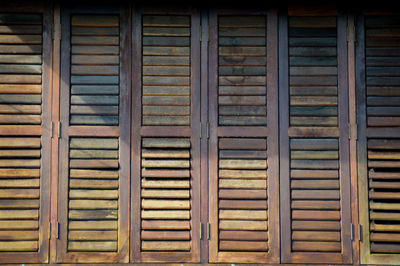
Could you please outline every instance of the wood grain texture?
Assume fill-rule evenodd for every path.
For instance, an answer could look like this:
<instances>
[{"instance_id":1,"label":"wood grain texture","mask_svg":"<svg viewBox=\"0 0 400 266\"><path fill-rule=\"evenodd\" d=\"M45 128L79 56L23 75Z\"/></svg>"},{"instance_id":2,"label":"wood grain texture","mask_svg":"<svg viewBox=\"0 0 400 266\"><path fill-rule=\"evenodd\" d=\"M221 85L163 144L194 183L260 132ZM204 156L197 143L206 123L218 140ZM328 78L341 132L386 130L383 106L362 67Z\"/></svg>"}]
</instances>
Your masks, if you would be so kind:
<instances>
[{"instance_id":1,"label":"wood grain texture","mask_svg":"<svg viewBox=\"0 0 400 266\"><path fill-rule=\"evenodd\" d=\"M127 8L110 8L100 15L96 15L96 11L103 10L100 5L88 13L86 9L77 6L63 9L61 14L62 32L61 50L68 50L68 53L62 53L61 62L61 84L60 97L69 99L60 103L60 119L62 123L60 145L60 182L58 218L60 223L60 239L57 246L57 261L69 263L86 262L128 262L129 246L128 238L129 180L129 121L130 113L128 72L130 63L129 54L130 41L129 32L129 14ZM120 126L119 120L127 122ZM90 46L94 49L83 49Z\"/></svg>"},{"instance_id":2,"label":"wood grain texture","mask_svg":"<svg viewBox=\"0 0 400 266\"><path fill-rule=\"evenodd\" d=\"M137 196L132 198L132 236L131 241L133 248L131 259L136 262L200 262L200 140L199 136L200 126L200 38L199 33L200 11L189 7L186 11L165 15L162 10L154 9L150 10L137 6L133 11L133 35L137 40L134 50L133 60L140 62L133 67L134 78L133 83L135 87L133 98L134 106L132 121L133 146L132 153L135 158L132 165L133 182L132 193Z\"/></svg>"},{"instance_id":3,"label":"wood grain texture","mask_svg":"<svg viewBox=\"0 0 400 266\"><path fill-rule=\"evenodd\" d=\"M390 100L396 99L397 73L396 63L389 58L395 58L398 48L395 42L398 34L395 28L398 23L390 13L381 12L375 13L366 11L358 16L357 33L358 42L356 48L359 55L356 62L357 84L359 91L358 101L359 125L358 162L359 184L359 208L360 222L364 229L362 235L363 240L360 244L360 263L381 263L392 264L398 261L397 249L398 243L396 236L396 198L397 194L396 183L397 172L396 167L397 134L390 135L390 131L396 131L397 121L396 103ZM366 133L371 129L373 134ZM388 184L387 182L393 182L393 186Z\"/></svg>"},{"instance_id":4,"label":"wood grain texture","mask_svg":"<svg viewBox=\"0 0 400 266\"><path fill-rule=\"evenodd\" d=\"M346 27L344 16L314 16L310 10L305 15L290 9L287 19L282 13L282 38L281 46L288 48L281 53L282 66L281 77L281 113L281 151L280 155L281 193L282 245L282 261L288 263L327 262L336 263L351 262L351 244L347 229L351 223L349 206L343 206L344 202L350 203L348 163L347 130L348 123L347 66L347 44L343 37ZM327 235L323 231L325 227L331 229Z\"/></svg>"},{"instance_id":5,"label":"wood grain texture","mask_svg":"<svg viewBox=\"0 0 400 266\"><path fill-rule=\"evenodd\" d=\"M48 263L48 256L49 242L48 237L49 205L50 147L50 112L51 100L50 95L51 69L51 32L52 6L44 8L41 4L31 10L32 14L27 14L25 8L15 9L13 13L11 6L5 3L1 9L0 65L0 99L1 103L0 118L2 136L1 149L1 202L1 250L0 261L11 263L24 263L29 261L33 263ZM15 226L10 223L11 220L20 225Z\"/></svg>"},{"instance_id":6,"label":"wood grain texture","mask_svg":"<svg viewBox=\"0 0 400 266\"><path fill-rule=\"evenodd\" d=\"M273 155L277 153L277 71L277 32L277 12L272 10L255 13L249 10L233 10L229 12L215 8L210 15L209 71L216 75L210 75L209 86L209 117L210 121L209 164L211 177L209 194L210 204L211 241L209 247L210 262L240 262L244 263L255 262L279 262L278 248L279 242L279 230L275 225L279 222L277 199L277 161ZM267 124L274 130L268 131Z\"/></svg>"}]
</instances>

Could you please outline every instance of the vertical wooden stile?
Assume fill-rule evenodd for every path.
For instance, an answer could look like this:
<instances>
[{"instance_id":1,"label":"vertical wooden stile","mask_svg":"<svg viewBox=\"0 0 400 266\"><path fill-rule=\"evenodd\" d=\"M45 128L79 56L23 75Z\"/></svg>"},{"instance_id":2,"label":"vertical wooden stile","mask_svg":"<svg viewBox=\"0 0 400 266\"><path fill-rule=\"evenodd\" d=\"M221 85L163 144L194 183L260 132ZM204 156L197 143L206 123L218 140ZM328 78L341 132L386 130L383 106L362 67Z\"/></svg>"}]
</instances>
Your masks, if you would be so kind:
<instances>
[{"instance_id":1,"label":"vertical wooden stile","mask_svg":"<svg viewBox=\"0 0 400 266\"><path fill-rule=\"evenodd\" d=\"M349 102L349 107L350 139L350 166L351 188L352 219L353 235L353 263L358 264L360 263L359 244L358 238L359 230L358 223L359 225L358 208L358 185L357 162L357 124L356 95L355 50L355 16L351 14L348 17L348 58Z\"/></svg>"},{"instance_id":2,"label":"vertical wooden stile","mask_svg":"<svg viewBox=\"0 0 400 266\"><path fill-rule=\"evenodd\" d=\"M60 50L61 24L60 17L61 19L60 5L58 4L54 6L53 21L53 40L52 63L52 81L51 100L52 98L51 108L52 112L51 119L52 126L51 127L52 144L51 153L51 196L51 218L50 223L52 228L57 228L58 212L58 173L59 151L59 140L58 136L59 134L57 125L59 122L60 108L60 57L61 55ZM56 247L57 243L56 230L52 230L50 238L50 257L49 261L52 263L56 263Z\"/></svg>"},{"instance_id":3,"label":"vertical wooden stile","mask_svg":"<svg viewBox=\"0 0 400 266\"><path fill-rule=\"evenodd\" d=\"M201 12L201 74L201 118L200 116L201 124L201 140L201 144L200 148L201 152L200 184L201 188L200 195L201 221L201 225L203 229L201 237L202 239L200 251L201 251L201 262L204 263L208 261L209 254L208 250L209 250L208 246L209 242L207 237L208 231L207 225L209 220L209 215L208 200L209 196L208 191L209 182L208 167L208 136L209 134L208 129L209 125L208 116L208 74L209 76L208 67L208 56L209 42L208 38L209 30L208 17L209 13L207 9L202 9Z\"/></svg>"}]
</instances>

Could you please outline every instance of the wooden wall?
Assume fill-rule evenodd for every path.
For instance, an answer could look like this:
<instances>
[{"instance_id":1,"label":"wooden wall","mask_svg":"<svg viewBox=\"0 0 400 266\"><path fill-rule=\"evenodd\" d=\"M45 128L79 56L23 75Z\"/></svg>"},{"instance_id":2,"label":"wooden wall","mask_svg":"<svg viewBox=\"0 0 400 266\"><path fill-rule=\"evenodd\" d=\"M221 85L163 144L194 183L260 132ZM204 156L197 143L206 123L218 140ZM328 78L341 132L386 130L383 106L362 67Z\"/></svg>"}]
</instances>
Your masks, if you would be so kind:
<instances>
[{"instance_id":1,"label":"wooden wall","mask_svg":"<svg viewBox=\"0 0 400 266\"><path fill-rule=\"evenodd\" d=\"M212 6L151 6L127 3L37 3L22 1L6 3L0 7L0 263L243 263L398 264L400 257L400 14L371 8L357 9L331 5L246 6L231 8Z\"/></svg>"}]
</instances>

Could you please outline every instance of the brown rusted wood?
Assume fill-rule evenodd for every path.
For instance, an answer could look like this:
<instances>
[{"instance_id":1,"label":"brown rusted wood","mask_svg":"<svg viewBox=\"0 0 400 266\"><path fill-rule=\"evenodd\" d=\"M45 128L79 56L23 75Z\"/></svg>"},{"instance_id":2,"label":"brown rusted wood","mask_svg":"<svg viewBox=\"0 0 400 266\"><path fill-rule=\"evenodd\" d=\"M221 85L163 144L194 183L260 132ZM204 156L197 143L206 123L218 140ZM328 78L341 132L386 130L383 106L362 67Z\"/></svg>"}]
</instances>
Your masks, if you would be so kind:
<instances>
[{"instance_id":1,"label":"brown rusted wood","mask_svg":"<svg viewBox=\"0 0 400 266\"><path fill-rule=\"evenodd\" d=\"M25 14L28 6L16 8L8 2L1 6L1 19L6 28L12 28L14 23L23 24L19 30L26 31L32 30L27 24L37 25L31 35L26 35L27 39L20 38L18 27L15 31L7 32L1 39L2 44L21 44L22 50L35 43L32 52L28 49L24 52L17 49L12 56L1 56L5 63L16 60L22 63L28 63L32 58L40 66L27 70L28 65L12 66L2 70L1 81L2 102L13 108L19 108L18 112L2 109L2 124L10 124L1 126L1 134L9 137L2 137L2 154L13 159L2 160L1 165L8 167L1 170L2 179L2 208L1 215L2 219L14 219L16 223L22 223L18 226L14 226L6 221L2 221L1 251L3 250L0 260L9 263L22 263L30 261L36 263L48 263L48 255L49 241L47 237L49 228L48 224L50 208L49 199L50 190L48 182L50 171L50 134L49 129L51 98L50 90L51 74L51 28L52 6L44 7L42 3L38 4L37 8L32 8L34 14ZM39 107L44 112L41 117L39 112L21 107L18 103L35 104L31 107ZM20 89L16 89L17 84L3 84L15 82L32 82L32 85L22 85ZM23 158L39 158L37 152L41 153L41 162ZM15 148L29 149L25 154L19 153ZM35 124L38 126L15 126L15 124ZM7 231L11 229L24 229L32 231ZM44 23L50 26L41 30ZM27 89L28 94L24 94L23 89ZM26 115L25 113L34 113L37 115ZM29 165L37 165L33 170ZM28 219L28 221L18 221L21 219ZM28 169L19 168L25 165ZM10 117L15 116L14 122ZM8 53L3 49L1 53ZM32 189L25 190L26 186ZM42 138L35 138L31 136L37 136ZM43 46L43 50L37 50ZM22 137L29 135L32 137ZM24 180L16 179L20 177ZM9 116L13 113L18 114Z\"/></svg>"},{"instance_id":2,"label":"brown rusted wood","mask_svg":"<svg viewBox=\"0 0 400 266\"><path fill-rule=\"evenodd\" d=\"M199 132L200 128L200 52L199 32L200 14L196 9L188 9L186 13L173 11L171 15L164 16L164 11L154 9L150 11L144 7L136 7L133 11L133 36L139 40L143 38L142 42L136 42L133 58L134 62L144 62L134 65L133 74L134 83L132 131L133 137L132 150L133 158L132 171L133 175L132 188L132 211L136 217L132 217L131 241L133 248L131 259L136 262L170 262L175 261L196 262L200 261L200 146ZM190 230L184 225L170 220L175 218L192 224ZM158 234L157 228L169 230L184 230L182 231L165 231L165 234ZM149 231L143 231L144 227L140 228L141 223ZM152 181L154 177L164 179ZM169 242L175 239L183 242ZM179 169L168 169L172 166ZM192 213L189 217L189 207ZM169 67L176 64L182 65ZM185 236L182 240L180 235Z\"/></svg>"},{"instance_id":3,"label":"brown rusted wood","mask_svg":"<svg viewBox=\"0 0 400 266\"><path fill-rule=\"evenodd\" d=\"M397 207L395 201L398 195L388 183L388 178L397 179L398 172L395 168L397 163L397 157L396 153L398 132L398 118L396 97L397 95L392 89L397 86L397 79L398 71L392 59L398 50L395 43L398 38L398 33L395 29L397 22L395 13L381 9L372 12L366 9L358 18L357 36L360 40L357 46L358 57L356 62L357 84L360 93L358 98L359 128L358 156L359 186L359 210L360 222L365 228L362 235L364 241L360 245L360 255L361 263L395 263L398 259L398 245L395 232L397 227L392 225L398 218L395 211ZM392 237L384 233L389 230L393 230ZM389 70L386 74L381 70L385 68ZM393 182L393 188L397 188L397 182ZM381 243L385 239L389 243ZM382 88L381 93L376 90Z\"/></svg>"},{"instance_id":4,"label":"brown rusted wood","mask_svg":"<svg viewBox=\"0 0 400 266\"><path fill-rule=\"evenodd\" d=\"M358 128L359 128L358 155L358 176L362 177L367 175L367 145L366 132L367 128L366 123L366 100L365 93L366 95L365 78L366 74L365 61L365 19L362 14L358 14L357 19L357 39L359 40L356 44L356 51L358 55L356 58L356 72L357 98ZM368 204L368 189L367 180L364 178L359 178L358 182L359 188L359 204L360 202L359 214L360 224L367 230L363 230L362 235L363 242L360 243L360 262L363 263L370 261L369 256L370 251L369 238L370 236L368 232L369 230L368 211L365 204Z\"/></svg>"},{"instance_id":5,"label":"brown rusted wood","mask_svg":"<svg viewBox=\"0 0 400 266\"><path fill-rule=\"evenodd\" d=\"M281 232L280 236L281 242L281 260L283 263L287 263L291 261L290 257L291 249L291 233L290 210L290 160L289 133L288 135L289 125L289 116L288 112L284 112L289 105L289 72L288 35L288 13L282 10L279 14L279 47L283 47L279 51L279 111L279 119L280 123L279 138L280 147L279 152L279 158L280 166L279 170L280 182L280 205L281 221L280 219Z\"/></svg>"},{"instance_id":6,"label":"brown rusted wood","mask_svg":"<svg viewBox=\"0 0 400 266\"><path fill-rule=\"evenodd\" d=\"M211 75L209 81L209 106L210 122L209 163L211 178L209 197L210 203L211 241L209 246L210 262L268 262L280 261L276 252L279 241L279 231L274 227L278 222L277 209L273 202L277 200L276 194L278 184L276 179L267 178L265 157L272 166L268 168L268 175L276 176L276 157L271 155L277 152L277 75L277 60L276 53L272 52L266 56L265 51L277 51L277 16L274 10L255 12L251 10L230 10L212 9L210 16L210 31L209 56L210 74L219 66L219 75ZM246 240L244 230L260 230L265 233L268 227L272 228L269 234L271 245L267 243L249 242L249 247L240 246L235 240ZM262 220L252 226L252 222L239 221L239 213L248 211L237 209L239 205L245 209L257 210L268 209L272 222L267 221L267 216L257 217ZM230 230L242 230L241 238L217 242L225 229ZM265 97L265 86L267 82L268 97ZM257 63L266 64L268 71ZM267 196L268 192L272 193L271 202ZM242 215L243 219L253 219L251 215L246 218ZM246 56L243 60L237 56ZM242 49L235 49L237 44ZM246 69L240 64L247 64ZM246 94L259 95L255 97ZM264 251L258 254L254 251ZM270 246L269 253L265 253ZM220 53L218 58L217 48ZM233 44L234 39L238 43ZM230 46L228 51L226 45Z\"/></svg>"},{"instance_id":7,"label":"brown rusted wood","mask_svg":"<svg viewBox=\"0 0 400 266\"><path fill-rule=\"evenodd\" d=\"M142 88L142 55L140 51L142 50L142 45L140 41L133 42L132 61L136 62L132 67L131 71L132 77L132 103L131 134L131 189L131 208L130 245L131 249L130 256L130 261L138 262L141 258L141 234L140 230L142 222L136 215L141 212L141 202L140 198L141 188L140 186L141 178L140 156L141 152L141 114L142 110L141 106ZM139 8L135 7L131 10L132 24L132 40L140 40L142 37L142 16ZM143 229L153 228L157 225L152 224L153 221L147 220L146 219L147 225L143 224Z\"/></svg>"},{"instance_id":8,"label":"brown rusted wood","mask_svg":"<svg viewBox=\"0 0 400 266\"><path fill-rule=\"evenodd\" d=\"M270 51L276 50L276 18L274 12L268 13L267 31L258 22L244 29L239 26L246 21L246 15L265 16L265 10L239 10L227 8L211 11L210 22L215 27L210 29L211 42L207 42L208 8L203 8L201 34L203 42L194 41L198 36L198 21L185 22L185 19L172 28L164 27L171 22L170 18L159 21L160 14L168 17L179 15L184 17L192 11L190 8L179 10L169 7L164 10L146 8L131 15L139 15L133 39L141 39L140 14L145 10L152 17L143 29L144 44L169 44L178 45L183 42L188 45L189 25L191 25L191 42L197 44L189 49L189 46L161 47L161 46L145 46L142 50L141 43L129 41L129 18L118 22L112 19L98 22L105 25L91 32L86 29L89 19L81 16L74 25L80 25L72 30L72 36L68 33L68 27L63 27L65 38L70 38L75 47L72 48L73 63L103 62L104 66L74 65L68 70L68 64L60 71L59 51L67 51L58 46L58 35L55 33L53 47L43 38L43 53L53 53L52 63L42 69L47 72L40 73L40 67L33 67L29 69L18 65L22 59L17 53L29 53L30 57L26 59L36 63L42 50L36 35L40 27L37 24L24 27L16 26L13 32L0 25L1 41L10 43L8 51L0 45L0 53L11 53L10 57L0 57L1 62L16 62L7 68L0 66L1 82L39 82L38 75L43 74L43 83L53 82L53 91L36 85L24 84L18 87L13 84L0 87L0 92L7 95L24 94L23 97L8 97L14 102L8 105L0 105L2 122L30 123L40 112L37 106L34 108L17 102L38 101L39 98L30 96L41 93L46 96L43 98L43 107L52 103L52 111L46 115L43 108L42 117L47 117L42 126L17 125L17 126L1 125L0 134L8 138L43 136L43 151L46 150L45 142L49 143L50 121L54 122L53 136L57 136L58 128L56 126L60 113L63 131L61 140L56 137L51 140L51 152L42 153L43 161L51 161L51 221L54 229L56 220L67 219L67 213L61 211L66 205L73 208L119 209L122 219L120 222L89 223L86 226L83 221L72 221L69 226L75 230L91 230L93 227L100 230L114 230L112 241L99 235L99 241L104 241L104 248L89 242L87 246L76 241L78 231L71 231L73 237L70 245L63 246L78 251L81 248L90 250L90 246L100 252L96 260L91 252L80 252L80 259L59 255L58 262L128 262L126 255L131 250L131 262L207 262L209 256L219 262L241 261L242 262L278 261L279 254L273 252L279 248L279 230L273 224L279 224L276 208L281 208L282 220L291 214L285 213L284 208L300 211L305 210L347 211L341 222L292 221L292 225L282 221L282 257L292 256L290 262L305 262L311 257L305 253L318 249L320 252L312 256L313 261L342 263L344 257L348 263L350 260L348 245L338 246L339 240L349 243L348 211L343 204L339 209L339 198L346 202L351 189L352 213L357 211L357 183L355 156L355 109L352 83L354 78L362 80L357 82L362 85L356 93L369 96L360 100L358 112L360 121L367 117L364 108L368 100L368 127L359 121L359 176L365 176L364 184L369 180L369 188L384 189L398 187L397 181L388 182L387 180L399 179L398 173L380 172L379 169L398 166L398 151L386 151L387 147L396 148L395 142L381 143L374 140L367 146L366 138L374 138L379 140L398 138L397 119L390 116L398 113L397 107L384 108L380 106L386 102L377 97L391 95L390 103L396 104L398 94L392 87L379 87L378 83L398 85L398 80L388 78L375 67L382 63L397 65L395 59L370 59L366 61L368 69L366 69L363 59L365 53L371 57L381 57L385 51L375 45L390 45L386 55L399 56L394 46L398 32L390 29L379 32L373 29L365 31L370 42L366 49L363 35L364 22L361 20L358 39L362 43L358 45L357 59L363 66L357 65L357 75L352 77L352 38L346 46L343 41L346 34L341 30L338 66L312 68L301 65L309 63L310 59L298 58L292 62L292 67L285 66L290 57L315 57L315 60L329 64L334 61L317 58L329 54L332 58L337 54L331 49L336 47L312 47L305 50L285 45L286 27L283 25L280 31L283 46L280 49L280 124L285 132L279 134L281 139L281 150L277 149L278 112L275 104L278 104L276 90L277 54ZM125 146L121 146L121 174L107 170L73 169L67 173L65 170L69 160L64 158L69 151L65 148L69 141L68 136L73 138L120 138ZM57 86L65 81L68 83L72 74L73 82L93 82L96 73L107 77L98 79L108 82L109 77L120 73L120 79L115 87L103 86L97 90L105 94L115 94L119 85L125 92L121 90L120 106L85 108L77 105L71 108L71 114L80 116L79 119L69 120L69 94ZM199 225L165 223L161 220L138 221L141 206L153 210L157 208L187 208L187 193L174 194L174 189L187 189L190 177L194 183L191 185L193 201L201 205L201 210L192 205L197 217L193 216L194 223L211 221L211 236L223 241L221 243L210 242L210 246L206 238L207 228L203 226L203 235L201 241L192 237L200 234ZM2 196L16 197L13 205L21 208L46 205L39 205L37 188L39 171L25 168L23 171L14 171L8 167L0 170L0 185L13 193L3 193ZM305 32L301 30L304 26L317 28L315 31L330 39L336 31L317 31L322 24L332 29L337 10L331 6L309 7L304 5L290 9L289 13L298 17L292 21L293 31L299 39ZM256 226L260 239L253 239L249 232L249 240L244 238L243 228L247 223L230 223L225 211L222 216L223 227L218 227L218 217L211 206L218 201L218 208L229 211L238 206L245 210L267 210L271 222ZM187 158L188 152L149 151L141 145L143 138L190 138L191 159L190 166L195 170L190 171L178 160ZM118 151L83 149L83 150L71 150L71 165L82 167L110 162L108 159L114 159ZM97 200L93 205L87 203L95 199L90 199L85 203L73 197L85 195L89 198L100 198L101 192L86 195L85 189L115 188L117 183L126 191L119 196L123 207L131 204L131 233L127 230L128 211L118 207L115 193L105 193L110 200ZM1 158L23 155L29 159L8 159L7 163L1 165L10 167L17 164L37 165L37 152L20 150L17 152L5 148L0 153ZM154 228L165 228L167 238L180 237L172 235L169 230L183 231L186 242L189 229L191 241L197 241L198 246L189 246L187 242L169 247L167 242L160 244L155 243L164 238L157 236ZM69 122L98 121L100 115L115 113L120 108L121 126L69 126ZM60 85L68 91L74 91L73 101L100 100L92 97L86 97L81 95L95 94L94 87ZM144 156L143 166L160 167L155 159L173 158L183 170L140 169L141 156ZM396 249L396 245L379 244L380 239L388 235L363 235L366 240L377 241L369 249L371 252L385 253ZM89 11L100 16L110 11L110 14L118 14L118 7L113 6L110 10L83 5L71 9L71 13L83 14ZM286 88L288 69L292 76L335 75L339 71L339 89L336 88L335 78L308 77L294 77L290 79L296 86ZM350 150L343 148L347 140L347 122L342 113L348 108L342 101L349 101L351 130ZM163 65L168 59L163 58L169 53L172 57L192 57L190 68L188 59L180 61L184 66L170 67ZM172 108L141 108L142 95L145 102L183 104ZM261 251L269 250L269 259L259 252L237 252L240 240ZM255 43L266 44L266 47L261 46L218 47L218 33L221 44L229 44L234 41L242 45L249 41L244 39L248 37ZM114 46L98 47L98 44L115 45L119 34L115 23L125 23L120 29L125 38L120 40L126 48L119 51ZM328 145L312 146L313 139L341 139L340 148ZM157 189L167 189L160 193L172 198L172 206L164 202L158 206L155 202L148 202L157 196ZM334 231L327 239L337 244L318 243L320 235L299 232L323 232L325 228ZM370 192L370 199L398 199L396 193ZM50 263L55 263L56 244L63 247L62 241L56 241L54 230L50 247ZM215 21L218 15L241 16L239 20L222 20L220 34ZM280 207L277 198L278 185L277 178L280 175L277 168L278 159L272 155L280 154L281 193ZM141 50L147 56L157 56L145 63L160 63L162 65L141 67ZM182 120L185 127L165 127L163 123L178 123L180 115L190 116L190 120ZM43 251L43 247L29 242L20 243L22 249ZM393 261L394 256L387 254L386 259L377 256L367 261L376 263ZM343 92L345 71L349 72L349 98ZM118 258L100 250L117 250L120 246L125 255ZM394 205L371 204L371 210L387 210L388 208L398 208ZM173 84L178 86L183 81L186 85L181 87L165 87L165 91L151 85ZM108 64L120 59L126 71L116 72L118 67ZM349 70L342 70L347 67L341 63L346 56L343 47L348 47ZM358 241L353 241L353 263L357 263ZM62 201L69 198L65 191L68 186L74 190L68 205ZM263 65L241 67L239 57L245 57L245 64L262 63ZM14 36L25 36L30 45L12 45L22 41ZM9 74L10 71L19 71L28 74L23 79ZM21 223L22 228L37 230L36 223ZM377 76L367 80L367 89L362 79L365 78L365 70ZM30 4L32 12L47 10L41 3L37 8ZM293 230L292 238L295 241L290 243L285 240L287 232ZM192 254L180 255L185 251L196 249L196 261ZM290 103L287 97L291 97L293 106L289 112L283 112ZM308 17L316 17L320 23L313 26ZM303 144L290 142L288 138L306 140ZM23 192L33 198L28 204L23 199ZM133 43L136 57L130 57L130 45ZM360 200L368 199L360 185ZM373 230L390 230L376 223ZM192 66L201 62L202 73L192 71L199 66ZM210 114L210 141L206 137L208 133L208 113ZM141 228L151 226L144 232L145 237L140 241ZM57 10L54 19L55 32L58 31ZM224 250L215 258L210 250ZM40 180L44 193L50 193L45 189L48 184ZM348 158L350 162L350 170L342 166ZM262 237L269 226L270 229L268 240ZM343 248L343 256L330 256ZM10 203L2 199L0 207L10 206ZM136 80L133 83L132 96L129 81L131 77ZM58 169L60 169L60 194L58 191ZM10 177L20 177L25 179L11 182ZM68 231L66 223L61 223L61 230ZM12 11L24 11L23 7L13 7ZM350 171L350 179L343 182L346 173ZM357 224L357 215L352 215L353 224ZM242 104L254 104L257 108L249 108ZM132 115L132 122L121 118ZM340 229L345 229L338 240L337 235ZM310 244L307 238L316 239L316 243ZM286 197L292 195L293 202L287 202ZM371 12L368 14L382 15L381 11ZM98 157L96 160L84 161L85 158ZM248 199L252 191L257 199ZM293 251L289 256L284 249L289 248ZM319 87L314 85L318 82L328 85ZM147 126L140 126L143 121L150 121ZM67 104L59 103L59 99L66 99ZM61 239L67 239L67 235L61 232ZM239 144L236 139L243 139L245 144ZM116 161L106 166L117 167ZM218 52L222 65L218 68ZM60 201L60 209L57 210L57 197ZM130 61L133 60L133 69L129 70ZM158 249L156 256L149 250ZM94 60L87 55L99 55ZM218 94L222 108L218 109ZM133 165L127 168L131 156ZM27 185L36 188L25 191ZM360 211L360 217L370 214ZM261 239L269 242L261 244L257 242ZM131 246L126 245L130 234ZM70 55L61 54L66 61ZM285 21L285 16L280 15L278 19ZM124 8L123 12L131 12L130 8ZM387 74L396 72L395 66ZM301 192L303 189L311 189L308 193ZM173 197L184 197L186 199L176 200ZM46 77L53 68L52 77ZM337 162L325 162L340 159L339 166ZM320 117L313 117L313 113L321 114ZM227 141L239 146L226 145ZM232 28L226 27L229 23L234 23ZM146 85L142 86L142 73ZM162 113L169 117L163 121ZM384 149L385 152L367 149ZM269 108L259 108L261 103ZM376 168L370 172L362 169ZM218 191L223 198L218 201ZM11 114L17 119L13 120L8 116ZM185 83L190 80L192 88ZM151 118L142 119L142 114ZM222 126L234 123L237 126ZM71 177L71 182L62 182ZM304 85L313 85L313 87L300 87ZM385 216L389 220L397 217ZM172 252L161 252L169 248ZM59 168L57 154L60 154ZM15 249L16 243L9 243ZM318 106L323 102L327 107ZM223 148L219 153L219 143ZM287 114L294 115L290 120ZM210 185L207 177L210 172ZM290 165L297 169L288 169ZM115 232L118 232L116 244ZM7 5L0 8L6 10ZM49 49L45 49L45 41ZM341 166L340 173L336 169ZM339 102L339 112L336 103Z\"/></svg>"},{"instance_id":9,"label":"brown rusted wood","mask_svg":"<svg viewBox=\"0 0 400 266\"><path fill-rule=\"evenodd\" d=\"M351 244L348 231L350 224L350 209L343 206L344 200L349 205L350 185L348 172L347 125L348 116L347 75L347 44L343 37L347 23L344 16L317 14L312 8L304 13L302 9L290 10L288 19L283 12L281 16L280 46L290 48L281 50L280 81L281 96L280 101L280 130L281 226L281 245L283 262L297 263L333 261L351 262ZM320 231L324 223L333 220L341 223L340 230L337 223L334 233L336 238L324 237L324 243L319 245L317 234L305 234L306 226L317 226ZM319 70L318 76L314 76L317 70L309 67L322 64L329 68ZM311 86L320 86L321 95L316 91L306 90ZM337 75L337 79L321 78L327 75ZM294 87L288 99L289 85ZM291 106L289 115L284 110L288 108L289 102ZM327 48L336 46L335 52ZM309 49L300 49L308 46L314 47ZM316 36L326 37L323 41ZM318 27L325 28L323 33ZM329 256L323 252L331 252ZM327 30L332 27L335 31ZM337 90L331 87L338 86Z\"/></svg>"},{"instance_id":10,"label":"brown rusted wood","mask_svg":"<svg viewBox=\"0 0 400 266\"><path fill-rule=\"evenodd\" d=\"M101 95L109 100L104 103L115 104L115 97L119 108L119 114L120 126L116 125L112 127L104 127L92 126L90 115L85 118L86 127L80 126L69 126L69 122L74 123L74 115L87 112L83 109L74 107L69 114L69 104L76 104L101 103L101 99L94 97L73 96L77 93L94 93L85 85L75 87L75 83L81 83L94 82L93 76L74 76L75 73L82 74L84 69L73 67L71 73L69 66L95 58L94 63L101 63L100 57L87 56L77 60L74 54L75 50L62 54L61 61L61 97L69 98L71 92L71 101L62 101L60 111L60 118L62 125L60 144L60 183L58 220L60 224L60 240L57 247L57 262L129 262L128 228L129 190L129 172L130 126L128 122L130 111L129 69L130 63L129 10L121 5L120 9L109 9L105 14L93 16L98 10L93 8L93 14L84 17L78 14L87 12L86 8L74 9L63 8L61 15L63 34L61 50L70 51L70 46L74 46L78 43L87 41L91 44L95 44L99 40L94 37L87 37L87 33L82 32L79 38L70 35L70 30L79 25L83 27L115 26L115 20L120 28L119 35L115 37L106 37L105 41L115 39L120 41L111 43L118 47L122 62L116 61L119 74L118 79L99 78L96 82L116 83L112 86L119 88L119 97ZM91 68L92 74L102 73L108 69L108 74L116 74L112 68ZM91 230L95 229L108 230L106 234L94 234L90 231L75 231L81 229ZM105 88L96 93L116 93ZM119 169L119 174L114 169L114 174L109 168ZM93 109L92 113L99 114L98 109ZM87 204L92 200L97 200L91 205ZM91 251L96 251L95 256L91 255ZM91 181L81 180L89 177ZM97 20L101 18L105 18L101 22ZM106 221L104 217L113 221ZM90 170L86 168L95 168Z\"/></svg>"}]
</instances>

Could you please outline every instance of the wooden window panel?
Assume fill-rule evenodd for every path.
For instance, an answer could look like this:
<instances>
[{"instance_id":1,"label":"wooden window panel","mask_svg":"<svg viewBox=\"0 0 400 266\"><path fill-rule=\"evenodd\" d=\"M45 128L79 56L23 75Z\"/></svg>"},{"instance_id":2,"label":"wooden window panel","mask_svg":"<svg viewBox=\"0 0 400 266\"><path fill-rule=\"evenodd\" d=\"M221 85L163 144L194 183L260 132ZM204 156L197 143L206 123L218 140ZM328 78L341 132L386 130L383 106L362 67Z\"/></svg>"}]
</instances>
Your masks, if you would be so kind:
<instances>
[{"instance_id":1,"label":"wooden window panel","mask_svg":"<svg viewBox=\"0 0 400 266\"><path fill-rule=\"evenodd\" d=\"M88 7L77 6L62 9L61 21L62 25L61 92L60 120L62 125L60 143L59 212L60 233L57 248L57 261L66 263L129 262L129 172L129 151L130 147L129 124L129 101L130 91L127 77L130 63L129 54L129 12L120 6Z\"/></svg>"},{"instance_id":2,"label":"wooden window panel","mask_svg":"<svg viewBox=\"0 0 400 266\"><path fill-rule=\"evenodd\" d=\"M281 236L282 263L348 263L352 261L350 233L351 218L350 213L350 195L348 117L346 18L331 10L327 14L319 9L307 8L289 7L288 16L282 15L280 19L280 88L280 122Z\"/></svg>"},{"instance_id":3,"label":"wooden window panel","mask_svg":"<svg viewBox=\"0 0 400 266\"><path fill-rule=\"evenodd\" d=\"M362 227L362 241L360 245L360 253L361 263L370 264L397 264L400 258L399 253L400 242L398 238L398 212L396 208L399 194L397 183L399 171L398 151L399 147L400 125L399 121L398 84L397 80L399 75L396 58L399 54L398 40L400 36L398 32L399 22L397 13L385 10L365 10L357 19L356 74L359 134L358 149L359 203L360 223Z\"/></svg>"},{"instance_id":4,"label":"wooden window panel","mask_svg":"<svg viewBox=\"0 0 400 266\"><path fill-rule=\"evenodd\" d=\"M209 173L210 177L209 204L210 208L209 217L210 224L209 261L213 263L226 263L230 262L245 263L279 262L279 245L278 172L277 72L277 15L275 11L247 11L211 9L209 25L210 34L209 57L209 113L210 129L209 152Z\"/></svg>"},{"instance_id":5,"label":"wooden window panel","mask_svg":"<svg viewBox=\"0 0 400 266\"><path fill-rule=\"evenodd\" d=\"M200 262L200 90L200 14L198 10L185 7L178 9L170 8L160 9L139 7L133 10L133 59L132 80L133 99L132 122L132 184L131 189L132 199L131 232L132 262Z\"/></svg>"},{"instance_id":6,"label":"wooden window panel","mask_svg":"<svg viewBox=\"0 0 400 266\"><path fill-rule=\"evenodd\" d=\"M11 263L48 263L49 233L49 190L50 168L50 96L49 98L51 64L50 60L51 42L51 28L43 25L51 25L51 12L40 3L33 7L16 8L9 3L3 3L0 9L0 112L0 206L0 261Z\"/></svg>"}]
</instances>

